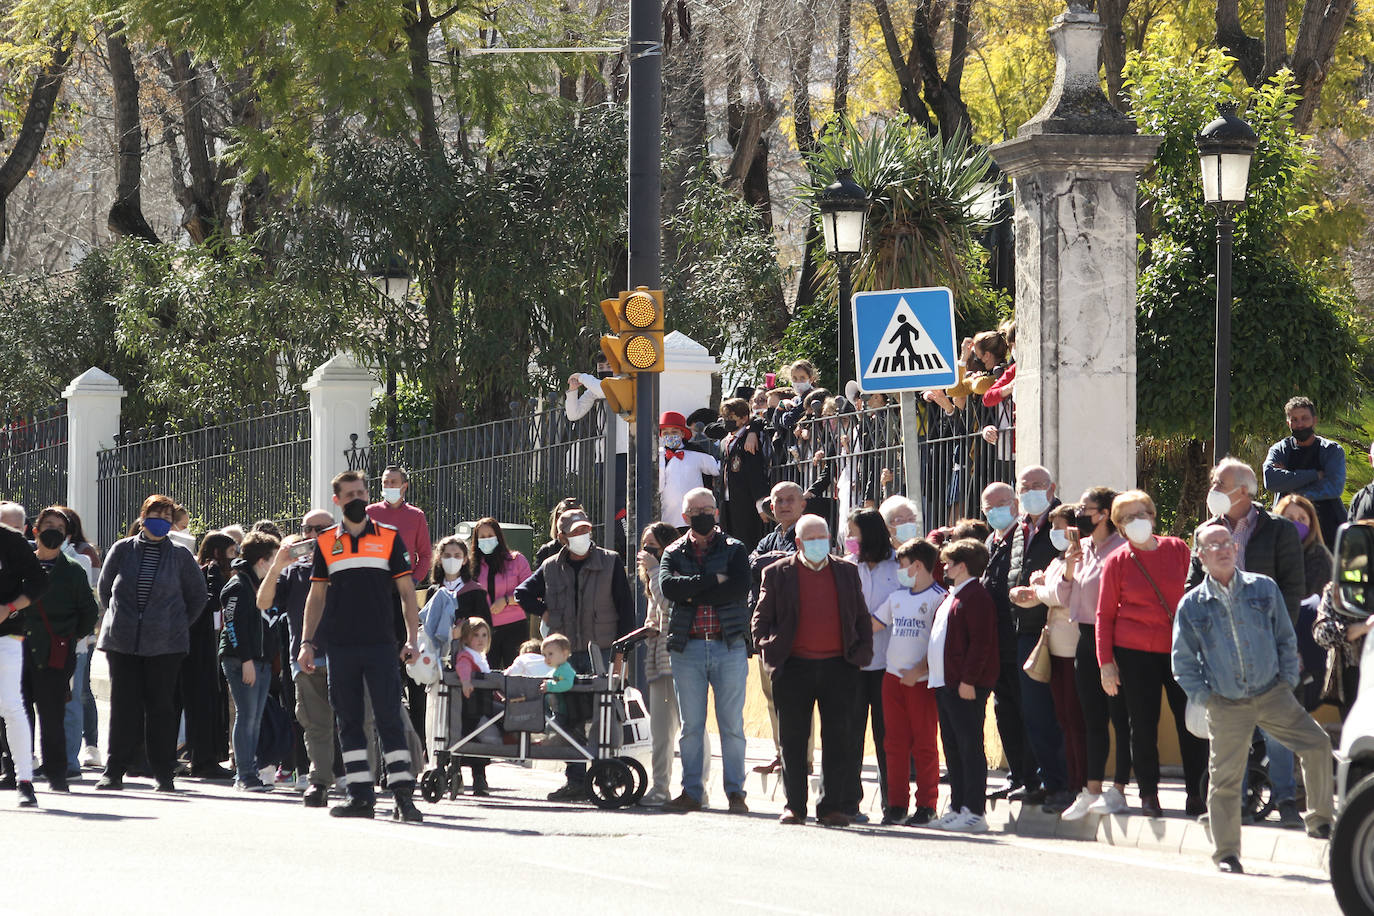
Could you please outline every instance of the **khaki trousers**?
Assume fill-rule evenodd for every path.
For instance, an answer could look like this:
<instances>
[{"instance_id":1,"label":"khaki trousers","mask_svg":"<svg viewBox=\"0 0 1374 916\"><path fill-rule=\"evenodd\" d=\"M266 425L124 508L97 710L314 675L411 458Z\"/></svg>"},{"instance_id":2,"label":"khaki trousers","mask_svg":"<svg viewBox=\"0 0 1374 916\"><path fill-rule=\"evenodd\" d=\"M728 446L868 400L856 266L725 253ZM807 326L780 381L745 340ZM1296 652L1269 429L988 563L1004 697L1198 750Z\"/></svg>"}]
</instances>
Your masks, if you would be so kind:
<instances>
[{"instance_id":1,"label":"khaki trousers","mask_svg":"<svg viewBox=\"0 0 1374 916\"><path fill-rule=\"evenodd\" d=\"M1332 748L1327 734L1301 706L1286 683L1281 682L1261 695L1243 700L1229 700L1216 695L1209 699L1206 707L1210 738L1208 812L1214 847L1213 862L1240 855L1241 827L1241 788L1254 730L1258 726L1282 744L1295 752L1301 762L1307 795L1306 825L1310 829L1333 822Z\"/></svg>"}]
</instances>

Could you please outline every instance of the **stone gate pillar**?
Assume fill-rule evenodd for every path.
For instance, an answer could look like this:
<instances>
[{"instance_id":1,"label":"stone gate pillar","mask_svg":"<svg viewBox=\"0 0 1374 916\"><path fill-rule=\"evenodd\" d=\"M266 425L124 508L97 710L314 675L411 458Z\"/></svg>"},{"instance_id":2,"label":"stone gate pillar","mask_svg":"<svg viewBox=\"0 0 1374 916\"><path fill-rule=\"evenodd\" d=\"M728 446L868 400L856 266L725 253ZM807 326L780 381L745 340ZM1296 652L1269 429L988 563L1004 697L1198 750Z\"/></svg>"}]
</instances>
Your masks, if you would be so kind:
<instances>
[{"instance_id":1,"label":"stone gate pillar","mask_svg":"<svg viewBox=\"0 0 1374 916\"><path fill-rule=\"evenodd\" d=\"M1136 283L1137 269L1136 176L1152 159L1162 137L1137 135L1135 120L1113 108L1102 90L1097 66L1103 26L1096 15L1073 3L1049 28L1057 54L1055 83L1042 110L1018 130L1017 138L992 147L993 159L1014 180L1016 265L1017 373L1014 391L1016 410L1016 459L1018 467L1041 463L1052 472L1066 501L1075 499L1088 486L1134 487L1136 479Z\"/></svg>"},{"instance_id":2,"label":"stone gate pillar","mask_svg":"<svg viewBox=\"0 0 1374 916\"><path fill-rule=\"evenodd\" d=\"M312 508L333 512L337 518L341 514L332 502L331 479L339 472L347 469L345 452L353 444L351 436L356 434L358 446L367 446L375 380L370 369L361 365L349 354L339 354L318 367L303 386L310 399L312 445L310 491ZM372 493L372 498L380 498L380 494Z\"/></svg>"}]
</instances>

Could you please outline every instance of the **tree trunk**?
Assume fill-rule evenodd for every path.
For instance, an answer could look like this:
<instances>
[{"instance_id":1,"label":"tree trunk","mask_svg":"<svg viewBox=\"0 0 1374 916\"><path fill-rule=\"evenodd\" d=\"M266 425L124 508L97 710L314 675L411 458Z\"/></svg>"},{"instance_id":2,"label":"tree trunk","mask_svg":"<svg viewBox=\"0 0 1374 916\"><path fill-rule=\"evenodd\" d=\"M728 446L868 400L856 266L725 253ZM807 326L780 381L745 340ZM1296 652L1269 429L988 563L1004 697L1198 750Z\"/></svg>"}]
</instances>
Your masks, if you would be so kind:
<instances>
[{"instance_id":1,"label":"tree trunk","mask_svg":"<svg viewBox=\"0 0 1374 916\"><path fill-rule=\"evenodd\" d=\"M0 253L4 249L7 232L6 215L6 202L11 194L37 161L70 60L75 40L75 33L61 33L55 36L51 59L36 76L21 126L10 153L0 165Z\"/></svg>"},{"instance_id":2,"label":"tree trunk","mask_svg":"<svg viewBox=\"0 0 1374 916\"><path fill-rule=\"evenodd\" d=\"M198 70L192 63L187 52L170 54L170 66L182 112L182 132L186 150L186 162L189 172L189 180L182 200L183 208L182 225L196 244L205 244L223 230L216 201L217 182L206 124L207 102Z\"/></svg>"},{"instance_id":3,"label":"tree trunk","mask_svg":"<svg viewBox=\"0 0 1374 916\"><path fill-rule=\"evenodd\" d=\"M1255 86L1262 78L1264 63L1264 42L1246 34L1241 26L1238 9L1238 0L1217 0L1215 44L1229 52L1234 56L1248 85Z\"/></svg>"},{"instance_id":4,"label":"tree trunk","mask_svg":"<svg viewBox=\"0 0 1374 916\"><path fill-rule=\"evenodd\" d=\"M840 0L837 12L838 25L837 29L835 77L833 86L834 112L841 117L847 116L850 71L852 28L852 0ZM814 30L808 30L808 34L814 35Z\"/></svg>"},{"instance_id":5,"label":"tree trunk","mask_svg":"<svg viewBox=\"0 0 1374 916\"><path fill-rule=\"evenodd\" d=\"M1097 6L1100 19L1105 29L1101 49L1101 55L1106 77L1108 98L1116 108L1124 112L1129 111L1129 102L1123 90L1123 72L1126 52L1125 37L1122 23L1128 6L1127 0L1098 0Z\"/></svg>"},{"instance_id":6,"label":"tree trunk","mask_svg":"<svg viewBox=\"0 0 1374 916\"><path fill-rule=\"evenodd\" d=\"M663 110L666 152L661 206L665 221L681 207L686 198L685 186L696 169L701 165L707 149L707 122L704 31L695 27L687 0L676 0L664 6ZM662 238L662 263L669 273L694 257L692 252L683 250L679 232L665 223Z\"/></svg>"},{"instance_id":7,"label":"tree trunk","mask_svg":"<svg viewBox=\"0 0 1374 916\"><path fill-rule=\"evenodd\" d=\"M141 207L142 134L139 101L139 83L128 44L123 33L123 23L116 21L110 25L106 40L106 50L112 77L117 145L115 198L107 217L107 227L113 235L135 237L154 243L160 241L146 219Z\"/></svg>"},{"instance_id":8,"label":"tree trunk","mask_svg":"<svg viewBox=\"0 0 1374 916\"><path fill-rule=\"evenodd\" d=\"M929 131L935 126L921 97L921 86L907 56L902 49L886 0L873 0L886 50L900 89L899 102L903 111Z\"/></svg>"},{"instance_id":9,"label":"tree trunk","mask_svg":"<svg viewBox=\"0 0 1374 916\"><path fill-rule=\"evenodd\" d=\"M1291 65L1301 99L1294 113L1294 125L1300 131L1307 130L1319 105L1321 89L1330 70L1336 49L1354 0L1306 0L1298 31L1293 46Z\"/></svg>"}]
</instances>

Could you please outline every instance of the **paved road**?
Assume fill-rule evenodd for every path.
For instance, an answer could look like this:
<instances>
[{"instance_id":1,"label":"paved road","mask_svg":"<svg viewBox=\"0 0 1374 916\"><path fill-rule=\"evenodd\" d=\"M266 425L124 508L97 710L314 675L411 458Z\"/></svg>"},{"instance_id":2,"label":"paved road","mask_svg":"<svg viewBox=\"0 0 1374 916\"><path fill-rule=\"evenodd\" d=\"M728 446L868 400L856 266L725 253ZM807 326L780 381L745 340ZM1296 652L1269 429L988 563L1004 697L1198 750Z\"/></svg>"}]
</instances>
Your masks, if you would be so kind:
<instances>
[{"instance_id":1,"label":"paved road","mask_svg":"<svg viewBox=\"0 0 1374 916\"><path fill-rule=\"evenodd\" d=\"M490 768L496 797L423 804L425 825L334 820L283 792L249 798L220 785L183 780L177 797L154 794L150 782L131 779L121 795L96 794L91 773L69 798L41 794L42 811L17 811L8 796L0 801L0 913L156 913L197 903L208 913L415 913L495 907L501 912L592 913L719 913L725 911L837 914L860 908L864 913L1032 914L1103 913L1335 913L1329 883L1318 873L1257 864L1246 877L1219 876L1205 859L1084 843L999 836L963 838L909 829L784 827L774 823L781 800L750 797L758 813L742 818L714 812L678 816L639 809L617 812L543 802L543 794L560 783L557 773L502 764Z\"/></svg>"}]
</instances>

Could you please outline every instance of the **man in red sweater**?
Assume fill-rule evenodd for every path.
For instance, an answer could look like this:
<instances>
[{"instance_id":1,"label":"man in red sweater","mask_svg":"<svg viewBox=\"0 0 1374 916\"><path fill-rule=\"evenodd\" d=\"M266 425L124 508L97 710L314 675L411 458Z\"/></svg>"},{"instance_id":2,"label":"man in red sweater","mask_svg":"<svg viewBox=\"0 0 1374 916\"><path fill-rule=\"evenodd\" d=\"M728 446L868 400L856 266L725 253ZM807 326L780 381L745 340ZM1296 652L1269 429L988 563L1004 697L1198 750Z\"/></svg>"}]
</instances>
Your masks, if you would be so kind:
<instances>
[{"instance_id":1,"label":"man in red sweater","mask_svg":"<svg viewBox=\"0 0 1374 916\"><path fill-rule=\"evenodd\" d=\"M372 519L397 529L411 561L413 578L417 586L431 575L432 543L425 512L407 502L406 496L410 483L408 473L404 467L393 465L385 469L382 476L383 501L367 505L367 514Z\"/></svg>"},{"instance_id":2,"label":"man in red sweater","mask_svg":"<svg viewBox=\"0 0 1374 916\"><path fill-rule=\"evenodd\" d=\"M804 824L807 814L808 746L814 709L819 708L821 726L823 786L816 808L817 821L826 826L848 827L850 819L843 811L847 787L859 781L858 759L847 753L854 701L859 688L859 672L872 658L872 626L856 565L830 555L830 533L826 521L817 515L803 515L795 525L798 552L765 568L759 597L752 619L752 634L771 681L778 715L786 807L779 821L786 824Z\"/></svg>"}]
</instances>

